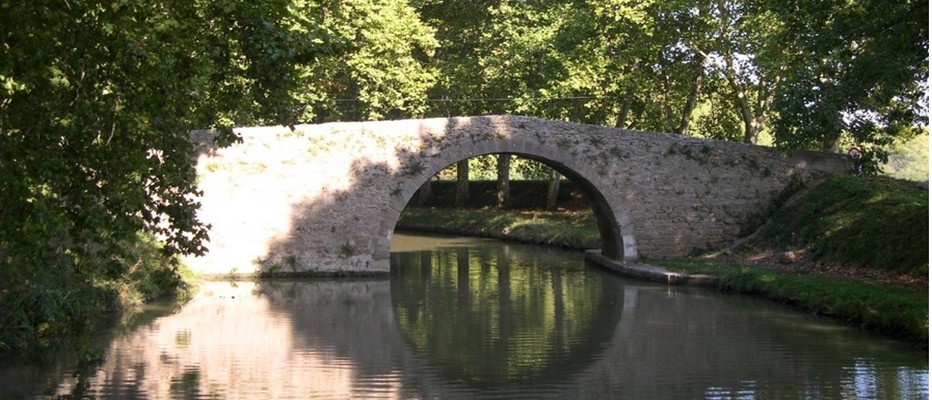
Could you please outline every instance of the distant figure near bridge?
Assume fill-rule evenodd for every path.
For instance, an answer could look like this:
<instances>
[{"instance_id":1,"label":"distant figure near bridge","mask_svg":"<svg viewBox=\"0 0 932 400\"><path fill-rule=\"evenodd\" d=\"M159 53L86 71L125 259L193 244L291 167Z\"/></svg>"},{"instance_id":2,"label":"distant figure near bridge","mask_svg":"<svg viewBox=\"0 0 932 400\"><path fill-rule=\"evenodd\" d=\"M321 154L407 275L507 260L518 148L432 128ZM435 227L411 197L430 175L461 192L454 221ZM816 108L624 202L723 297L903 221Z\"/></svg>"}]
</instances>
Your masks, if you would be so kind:
<instances>
[{"instance_id":1,"label":"distant figure near bridge","mask_svg":"<svg viewBox=\"0 0 932 400\"><path fill-rule=\"evenodd\" d=\"M191 134L199 155L197 161L202 208L199 216L210 226L209 254L185 260L197 271L206 274L372 274L388 272L392 234L398 218L417 190L440 170L461 160L484 154L505 153L536 160L550 166L580 186L591 205L601 237L601 255L620 262L644 256L655 258L682 256L693 250L720 246L736 238L744 221L767 210L774 198L793 180L816 180L829 174L845 173L845 155L798 151L787 155L782 150L751 145L513 116L487 116L435 119L301 125L293 131L285 127L238 128L243 142L226 148L214 147L210 131Z\"/></svg>"}]
</instances>

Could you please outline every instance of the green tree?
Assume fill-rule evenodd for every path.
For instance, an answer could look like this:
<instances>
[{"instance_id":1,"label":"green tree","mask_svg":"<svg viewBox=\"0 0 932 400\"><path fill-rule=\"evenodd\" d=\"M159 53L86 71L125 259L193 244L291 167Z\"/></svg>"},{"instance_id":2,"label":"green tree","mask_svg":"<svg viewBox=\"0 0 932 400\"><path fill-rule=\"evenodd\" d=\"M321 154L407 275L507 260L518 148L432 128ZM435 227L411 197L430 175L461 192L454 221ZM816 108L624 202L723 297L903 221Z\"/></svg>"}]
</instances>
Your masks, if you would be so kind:
<instances>
[{"instance_id":1,"label":"green tree","mask_svg":"<svg viewBox=\"0 0 932 400\"><path fill-rule=\"evenodd\" d=\"M489 97L488 84L483 78L483 66L479 63L483 50L480 41L484 33L497 28L490 16L491 8L498 4L499 0L422 0L418 8L422 20L434 29L438 47L430 62L438 72L438 78L435 84L429 91L429 96L433 101L430 105L429 114L436 116L446 116L479 115L502 113L503 109L495 108L501 104L483 99Z\"/></svg>"},{"instance_id":2,"label":"green tree","mask_svg":"<svg viewBox=\"0 0 932 400\"><path fill-rule=\"evenodd\" d=\"M780 59L786 51L782 43L774 38L782 29L782 23L771 13L763 12L748 0L717 0L709 2L669 2L664 4L665 9L661 16L674 29L671 38L676 41L676 47L689 49L693 54L692 58L694 67L692 90L689 94L679 127L684 127L697 106L704 111L696 119L706 118L697 126L700 136L722 139L726 138L756 144L760 135L766 128L772 109L776 91L786 76ZM736 134L730 121L735 118L740 122L741 135ZM704 94L705 99L702 105L696 104L700 94ZM724 112L733 113L735 117L723 117ZM686 129L676 129L681 133L686 133ZM702 82L708 83L703 91Z\"/></svg>"},{"instance_id":3,"label":"green tree","mask_svg":"<svg viewBox=\"0 0 932 400\"><path fill-rule=\"evenodd\" d=\"M884 162L888 146L897 137L908 138L920 133L928 121L925 92L928 78L928 51L929 30L928 3L914 0L891 2L875 0L852 2L838 0L826 1L793 0L767 3L767 7L787 23L787 30L782 40L791 44L796 51L788 60L788 80L778 93L775 107L780 115L775 122L775 136L778 145L791 148L818 148L836 151L845 137L860 147L869 160Z\"/></svg>"},{"instance_id":4,"label":"green tree","mask_svg":"<svg viewBox=\"0 0 932 400\"><path fill-rule=\"evenodd\" d=\"M536 1L464 2L436 0L421 8L429 23L437 27L441 46L434 61L441 72L441 78L431 93L440 100L431 111L438 115L506 113L532 115L545 118L658 131L687 133L695 118L695 110L715 101L702 98L711 90L717 90L724 86L704 84L712 67L706 59L714 44L708 37L714 28L711 6L696 7L690 2L614 1Z\"/></svg>"},{"instance_id":5,"label":"green tree","mask_svg":"<svg viewBox=\"0 0 932 400\"><path fill-rule=\"evenodd\" d=\"M300 113L289 93L302 82L293 65L312 61L326 46L326 36L315 36L316 28L293 16L287 0L193 2L180 0L98 2L87 0L56 1L0 2L0 205L0 311L0 348L16 346L43 332L29 330L7 318L13 313L32 313L30 324L55 328L89 316L77 315L65 292L67 284L86 285L126 274L126 264L116 260L127 257L141 230L162 239L164 255L203 253L207 230L197 217L196 189L188 131L204 128L217 128L226 142L234 139L231 126L260 123L292 124ZM43 306L20 311L11 305L32 297ZM49 297L56 292L62 303Z\"/></svg>"},{"instance_id":6,"label":"green tree","mask_svg":"<svg viewBox=\"0 0 932 400\"><path fill-rule=\"evenodd\" d=\"M295 8L302 17L325 30L343 47L343 51L328 54L320 58L318 62L299 69L308 82L308 87L296 94L309 105L303 119L310 121L367 120L422 116L426 109L427 91L437 79L437 71L427 64L438 44L434 36L434 30L423 22L407 0L325 0L319 1L295 0Z\"/></svg>"},{"instance_id":7,"label":"green tree","mask_svg":"<svg viewBox=\"0 0 932 400\"><path fill-rule=\"evenodd\" d=\"M894 143L888 162L884 167L884 172L896 178L918 181L929 181L929 159L928 155L929 141L929 137L928 132L915 136L908 140L904 141L901 139Z\"/></svg>"}]
</instances>

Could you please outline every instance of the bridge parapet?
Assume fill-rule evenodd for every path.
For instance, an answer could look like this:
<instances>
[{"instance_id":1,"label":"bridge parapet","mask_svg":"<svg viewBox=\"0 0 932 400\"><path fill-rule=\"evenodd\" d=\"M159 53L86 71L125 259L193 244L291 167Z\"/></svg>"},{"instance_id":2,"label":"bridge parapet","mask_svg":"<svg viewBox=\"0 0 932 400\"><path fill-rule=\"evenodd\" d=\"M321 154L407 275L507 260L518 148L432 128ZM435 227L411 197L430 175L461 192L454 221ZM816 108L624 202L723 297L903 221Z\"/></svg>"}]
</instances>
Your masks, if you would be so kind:
<instances>
[{"instance_id":1,"label":"bridge parapet","mask_svg":"<svg viewBox=\"0 0 932 400\"><path fill-rule=\"evenodd\" d=\"M479 154L513 153L545 162L582 186L593 207L603 241L602 254L609 258L632 260L642 256L655 258L683 255L697 248L717 247L737 237L743 223L753 215L761 213L793 179L813 180L845 170L845 159L840 155L806 152L785 155L776 149L666 134L649 133L512 116L463 117L459 118L300 125L293 131L283 127L238 128L243 142L224 148L211 147L211 134L202 131L191 136L201 150L197 160L198 182L203 192L201 218L211 225L208 255L186 260L195 270L208 274L364 274L388 272L392 231L402 210L425 181L450 164Z\"/></svg>"}]
</instances>

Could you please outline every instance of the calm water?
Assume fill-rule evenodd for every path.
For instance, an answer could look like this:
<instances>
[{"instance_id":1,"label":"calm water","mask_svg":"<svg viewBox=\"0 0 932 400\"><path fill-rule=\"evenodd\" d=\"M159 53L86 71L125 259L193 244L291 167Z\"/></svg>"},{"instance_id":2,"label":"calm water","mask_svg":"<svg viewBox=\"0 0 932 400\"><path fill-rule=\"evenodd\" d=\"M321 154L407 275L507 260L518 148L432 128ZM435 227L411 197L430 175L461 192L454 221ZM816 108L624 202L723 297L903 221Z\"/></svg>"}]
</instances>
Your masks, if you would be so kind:
<instances>
[{"instance_id":1,"label":"calm water","mask_svg":"<svg viewBox=\"0 0 932 400\"><path fill-rule=\"evenodd\" d=\"M277 280L257 282L207 282L190 302L177 309L155 309L134 328L103 336L104 362L91 371L77 371L73 359L47 354L40 360L8 360L0 366L0 398L44 398L73 395L95 398L274 398L561 398L700 399L907 399L928 397L928 355L904 345L798 313L758 299L724 295L708 290L674 288L628 280L581 264L582 254L471 238L395 235L391 278L371 280Z\"/></svg>"}]
</instances>

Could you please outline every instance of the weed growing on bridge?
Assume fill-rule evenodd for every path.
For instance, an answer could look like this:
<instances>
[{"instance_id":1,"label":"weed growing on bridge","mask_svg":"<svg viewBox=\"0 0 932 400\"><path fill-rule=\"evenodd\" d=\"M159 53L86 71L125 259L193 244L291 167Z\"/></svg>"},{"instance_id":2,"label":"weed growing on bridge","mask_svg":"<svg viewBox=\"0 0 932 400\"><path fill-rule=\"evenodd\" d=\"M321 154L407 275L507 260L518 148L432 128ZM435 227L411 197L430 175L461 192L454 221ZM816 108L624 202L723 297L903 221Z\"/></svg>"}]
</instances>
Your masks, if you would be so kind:
<instances>
[{"instance_id":1,"label":"weed growing on bridge","mask_svg":"<svg viewBox=\"0 0 932 400\"><path fill-rule=\"evenodd\" d=\"M750 169L755 170L761 169L760 168L760 166L757 160L755 159L742 154L741 156L745 161Z\"/></svg>"},{"instance_id":2,"label":"weed growing on bridge","mask_svg":"<svg viewBox=\"0 0 932 400\"><path fill-rule=\"evenodd\" d=\"M344 259L349 258L355 255L356 253L356 247L349 243L346 243L341 245L339 253L340 257Z\"/></svg>"},{"instance_id":3,"label":"weed growing on bridge","mask_svg":"<svg viewBox=\"0 0 932 400\"><path fill-rule=\"evenodd\" d=\"M277 139L289 138L294 137L302 137L304 132L297 129L291 130L293 129L284 129L274 133L274 137Z\"/></svg>"},{"instance_id":4,"label":"weed growing on bridge","mask_svg":"<svg viewBox=\"0 0 932 400\"><path fill-rule=\"evenodd\" d=\"M683 155L686 159L697 162L700 165L710 164L713 165L717 165L714 161L711 147L704 143L695 154L689 145L685 144L680 145L672 142L666 153L667 156L678 155Z\"/></svg>"},{"instance_id":5,"label":"weed growing on bridge","mask_svg":"<svg viewBox=\"0 0 932 400\"><path fill-rule=\"evenodd\" d=\"M410 160L404 164L401 169L401 174L407 176L415 176L422 173L426 168L423 162L419 160Z\"/></svg>"},{"instance_id":6,"label":"weed growing on bridge","mask_svg":"<svg viewBox=\"0 0 932 400\"><path fill-rule=\"evenodd\" d=\"M616 146L612 146L612 147L608 149L608 154L617 159L626 159L629 157L628 156L620 147Z\"/></svg>"},{"instance_id":7,"label":"weed growing on bridge","mask_svg":"<svg viewBox=\"0 0 932 400\"><path fill-rule=\"evenodd\" d=\"M377 136L375 139L376 147L379 149L384 149L388 147L388 141L386 137L384 136Z\"/></svg>"},{"instance_id":8,"label":"weed growing on bridge","mask_svg":"<svg viewBox=\"0 0 932 400\"><path fill-rule=\"evenodd\" d=\"M205 165L205 169L209 172L214 172L218 171L222 167L221 163L218 162L213 160L209 160Z\"/></svg>"},{"instance_id":9,"label":"weed growing on bridge","mask_svg":"<svg viewBox=\"0 0 932 400\"><path fill-rule=\"evenodd\" d=\"M295 255L288 255L288 256L284 258L284 262L289 268L292 272L297 272L297 259Z\"/></svg>"}]
</instances>

